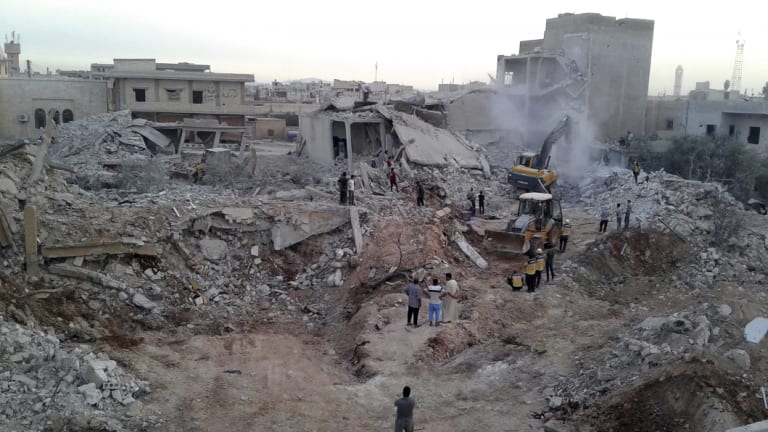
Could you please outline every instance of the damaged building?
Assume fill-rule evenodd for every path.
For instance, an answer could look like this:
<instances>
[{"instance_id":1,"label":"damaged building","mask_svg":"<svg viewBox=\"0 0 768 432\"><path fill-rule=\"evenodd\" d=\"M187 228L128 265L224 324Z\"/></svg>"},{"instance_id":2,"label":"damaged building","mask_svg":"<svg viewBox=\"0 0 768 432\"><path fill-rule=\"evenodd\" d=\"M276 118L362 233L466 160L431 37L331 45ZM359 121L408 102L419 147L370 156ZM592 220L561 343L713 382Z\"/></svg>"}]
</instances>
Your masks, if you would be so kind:
<instances>
[{"instance_id":1,"label":"damaged building","mask_svg":"<svg viewBox=\"0 0 768 432\"><path fill-rule=\"evenodd\" d=\"M648 90L654 21L641 19L619 19L594 13L576 14L567 13L547 20L543 39L521 41L518 55L498 55L496 81L498 88L503 89L518 99L526 119L530 122L548 113L568 111L583 113L588 123L595 127L598 140L615 139L631 130L640 131L644 128L645 106Z\"/></svg>"}]
</instances>

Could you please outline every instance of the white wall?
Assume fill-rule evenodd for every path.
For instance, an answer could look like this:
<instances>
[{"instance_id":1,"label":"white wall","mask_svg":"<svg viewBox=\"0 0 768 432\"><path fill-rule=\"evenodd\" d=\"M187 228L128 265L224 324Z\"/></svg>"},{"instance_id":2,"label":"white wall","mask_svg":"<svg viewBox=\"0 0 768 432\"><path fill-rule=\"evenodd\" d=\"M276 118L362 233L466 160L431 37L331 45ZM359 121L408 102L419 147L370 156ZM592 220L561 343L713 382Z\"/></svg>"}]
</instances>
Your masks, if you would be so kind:
<instances>
[{"instance_id":1,"label":"white wall","mask_svg":"<svg viewBox=\"0 0 768 432\"><path fill-rule=\"evenodd\" d=\"M322 163L333 164L332 124L331 118L321 115L304 114L299 117L299 127L302 138L306 140L306 144L305 151L310 159Z\"/></svg>"}]
</instances>

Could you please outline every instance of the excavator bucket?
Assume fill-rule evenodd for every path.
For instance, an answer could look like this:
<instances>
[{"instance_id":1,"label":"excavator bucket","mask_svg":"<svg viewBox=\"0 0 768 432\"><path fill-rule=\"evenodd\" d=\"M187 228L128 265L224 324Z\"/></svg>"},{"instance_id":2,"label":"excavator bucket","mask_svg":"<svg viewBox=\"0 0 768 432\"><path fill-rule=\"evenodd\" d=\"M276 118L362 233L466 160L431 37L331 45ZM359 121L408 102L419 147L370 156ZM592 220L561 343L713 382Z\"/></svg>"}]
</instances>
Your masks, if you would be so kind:
<instances>
[{"instance_id":1,"label":"excavator bucket","mask_svg":"<svg viewBox=\"0 0 768 432\"><path fill-rule=\"evenodd\" d=\"M504 231L486 230L484 240L484 248L490 252L502 254L523 254L528 252L530 248L530 241L521 233L515 233Z\"/></svg>"}]
</instances>

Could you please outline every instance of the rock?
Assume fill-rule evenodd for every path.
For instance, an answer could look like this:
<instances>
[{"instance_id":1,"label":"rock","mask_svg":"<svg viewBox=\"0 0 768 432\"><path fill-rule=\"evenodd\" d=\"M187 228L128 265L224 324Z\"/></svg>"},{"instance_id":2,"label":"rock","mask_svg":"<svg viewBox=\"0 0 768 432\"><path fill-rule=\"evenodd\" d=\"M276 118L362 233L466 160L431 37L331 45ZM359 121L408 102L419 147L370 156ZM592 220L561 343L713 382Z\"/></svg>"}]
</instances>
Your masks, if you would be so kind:
<instances>
[{"instance_id":1,"label":"rock","mask_svg":"<svg viewBox=\"0 0 768 432\"><path fill-rule=\"evenodd\" d=\"M253 246L252 245L250 252L251 256L258 257L259 255L259 246L257 245Z\"/></svg>"},{"instance_id":2,"label":"rock","mask_svg":"<svg viewBox=\"0 0 768 432\"><path fill-rule=\"evenodd\" d=\"M150 311L155 309L159 306L153 302L143 295L139 293L135 293L132 299L132 303L136 306L145 309L150 310Z\"/></svg>"},{"instance_id":3,"label":"rock","mask_svg":"<svg viewBox=\"0 0 768 432\"><path fill-rule=\"evenodd\" d=\"M659 330L667 323L668 319L665 317L648 317L639 324L638 327L644 330L651 330L655 331Z\"/></svg>"},{"instance_id":4,"label":"rock","mask_svg":"<svg viewBox=\"0 0 768 432\"><path fill-rule=\"evenodd\" d=\"M749 354L745 351L740 349L731 349L730 351L726 352L725 357L731 360L738 365L741 369L745 371L751 369L751 362Z\"/></svg>"},{"instance_id":5,"label":"rock","mask_svg":"<svg viewBox=\"0 0 768 432\"><path fill-rule=\"evenodd\" d=\"M725 304L723 304L718 307L718 313L722 316L726 317L731 315L732 313L732 309L729 305Z\"/></svg>"},{"instance_id":6,"label":"rock","mask_svg":"<svg viewBox=\"0 0 768 432\"><path fill-rule=\"evenodd\" d=\"M108 382L109 378L106 372L114 370L116 366L116 362L109 360L101 360L91 357L85 357L79 371L80 375L84 382L95 384L98 388L102 387L104 383Z\"/></svg>"},{"instance_id":7,"label":"rock","mask_svg":"<svg viewBox=\"0 0 768 432\"><path fill-rule=\"evenodd\" d=\"M262 284L257 287L256 288L255 290L258 295L265 296L269 295L271 291L271 289L268 285L264 284Z\"/></svg>"},{"instance_id":8,"label":"rock","mask_svg":"<svg viewBox=\"0 0 768 432\"><path fill-rule=\"evenodd\" d=\"M558 409L562 406L563 402L563 398L556 396L554 396L549 398L549 408L552 409Z\"/></svg>"},{"instance_id":9,"label":"rock","mask_svg":"<svg viewBox=\"0 0 768 432\"><path fill-rule=\"evenodd\" d=\"M340 287L343 283L343 276L342 271L341 269L337 269L334 273L333 278L334 285L332 286Z\"/></svg>"},{"instance_id":10,"label":"rock","mask_svg":"<svg viewBox=\"0 0 768 432\"><path fill-rule=\"evenodd\" d=\"M202 239L199 243L203 256L207 259L211 261L218 261L224 258L226 255L228 247L227 243L222 240L216 239Z\"/></svg>"},{"instance_id":11,"label":"rock","mask_svg":"<svg viewBox=\"0 0 768 432\"><path fill-rule=\"evenodd\" d=\"M353 268L358 268L361 263L361 261L359 257L355 256L351 256L348 262L350 267Z\"/></svg>"},{"instance_id":12,"label":"rock","mask_svg":"<svg viewBox=\"0 0 768 432\"><path fill-rule=\"evenodd\" d=\"M12 376L12 380L23 384L28 387L32 389L36 387L36 381L22 374L15 374Z\"/></svg>"},{"instance_id":13,"label":"rock","mask_svg":"<svg viewBox=\"0 0 768 432\"><path fill-rule=\"evenodd\" d=\"M0 194L4 194L10 196L14 196L18 193L18 189L13 181L5 177L0 177Z\"/></svg>"},{"instance_id":14,"label":"rock","mask_svg":"<svg viewBox=\"0 0 768 432\"><path fill-rule=\"evenodd\" d=\"M557 420L551 419L544 425L544 432L573 432L575 429L571 426L563 423Z\"/></svg>"},{"instance_id":15,"label":"rock","mask_svg":"<svg viewBox=\"0 0 768 432\"><path fill-rule=\"evenodd\" d=\"M102 396L102 392L98 389L94 383L90 383L78 387L78 392L84 395L87 403L90 405L96 405L101 400Z\"/></svg>"},{"instance_id":16,"label":"rock","mask_svg":"<svg viewBox=\"0 0 768 432\"><path fill-rule=\"evenodd\" d=\"M752 320L745 328L744 332L747 342L754 343L758 343L762 341L768 331L768 319L763 317L759 317Z\"/></svg>"},{"instance_id":17,"label":"rock","mask_svg":"<svg viewBox=\"0 0 768 432\"><path fill-rule=\"evenodd\" d=\"M335 258L338 262L340 260L344 257L344 253L343 249L336 249L335 254Z\"/></svg>"},{"instance_id":18,"label":"rock","mask_svg":"<svg viewBox=\"0 0 768 432\"><path fill-rule=\"evenodd\" d=\"M700 325L702 326L697 327L692 334L692 337L696 345L703 346L707 344L711 333L708 326Z\"/></svg>"}]
</instances>

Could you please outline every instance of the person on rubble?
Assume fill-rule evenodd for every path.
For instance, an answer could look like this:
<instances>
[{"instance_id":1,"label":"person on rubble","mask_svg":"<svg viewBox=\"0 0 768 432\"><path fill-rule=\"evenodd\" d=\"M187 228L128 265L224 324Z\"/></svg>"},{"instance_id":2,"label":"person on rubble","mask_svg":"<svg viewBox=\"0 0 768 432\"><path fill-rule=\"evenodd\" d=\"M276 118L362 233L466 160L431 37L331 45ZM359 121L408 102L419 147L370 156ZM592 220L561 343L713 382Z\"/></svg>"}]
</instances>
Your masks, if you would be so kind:
<instances>
[{"instance_id":1,"label":"person on rubble","mask_svg":"<svg viewBox=\"0 0 768 432\"><path fill-rule=\"evenodd\" d=\"M396 400L394 404L396 409L395 432L413 432L414 428L413 413L416 403L414 399L410 397L411 391L409 386L405 386L402 391L403 397Z\"/></svg>"},{"instance_id":2,"label":"person on rubble","mask_svg":"<svg viewBox=\"0 0 768 432\"><path fill-rule=\"evenodd\" d=\"M390 184L390 191L392 191L393 187L398 193L399 191L397 180L397 176L395 172L394 168L390 168L389 180Z\"/></svg>"},{"instance_id":3,"label":"person on rubble","mask_svg":"<svg viewBox=\"0 0 768 432\"><path fill-rule=\"evenodd\" d=\"M535 262L535 285L537 289L540 285L540 283L542 278L542 274L545 269L545 262L546 258L541 248L536 249Z\"/></svg>"},{"instance_id":4,"label":"person on rubble","mask_svg":"<svg viewBox=\"0 0 768 432\"><path fill-rule=\"evenodd\" d=\"M604 207L601 209L600 216L599 233L603 233L606 232L608 224L610 213L609 209L608 207Z\"/></svg>"},{"instance_id":5,"label":"person on rubble","mask_svg":"<svg viewBox=\"0 0 768 432\"><path fill-rule=\"evenodd\" d=\"M559 241L559 252L565 252L570 234L572 228L569 219L566 219L563 225Z\"/></svg>"},{"instance_id":6,"label":"person on rubble","mask_svg":"<svg viewBox=\"0 0 768 432\"><path fill-rule=\"evenodd\" d=\"M471 204L471 216L475 217L476 213L476 199L475 194L473 188L470 188L470 190L467 194L467 200L472 203Z\"/></svg>"},{"instance_id":7,"label":"person on rubble","mask_svg":"<svg viewBox=\"0 0 768 432\"><path fill-rule=\"evenodd\" d=\"M632 174L633 172L634 179L636 186L638 183L638 177L641 172L641 167L638 161L636 160L632 168Z\"/></svg>"},{"instance_id":8,"label":"person on rubble","mask_svg":"<svg viewBox=\"0 0 768 432\"><path fill-rule=\"evenodd\" d=\"M445 294L442 301L442 322L446 323L450 323L454 321L458 321L458 308L459 286L456 280L453 279L451 273L446 273Z\"/></svg>"},{"instance_id":9,"label":"person on rubble","mask_svg":"<svg viewBox=\"0 0 768 432\"><path fill-rule=\"evenodd\" d=\"M405 294L407 294L408 298L407 326L413 325L414 328L418 327L418 317L421 304L422 291L419 285L419 280L415 277L411 283L407 284L404 290Z\"/></svg>"},{"instance_id":10,"label":"person on rubble","mask_svg":"<svg viewBox=\"0 0 768 432\"><path fill-rule=\"evenodd\" d=\"M340 196L340 204L344 206L347 202L348 188L348 180L346 171L339 177L338 181Z\"/></svg>"},{"instance_id":11,"label":"person on rubble","mask_svg":"<svg viewBox=\"0 0 768 432\"><path fill-rule=\"evenodd\" d=\"M511 286L513 291L520 291L523 286L523 276L519 273L517 269L514 269L511 275L507 277L507 283Z\"/></svg>"},{"instance_id":12,"label":"person on rubble","mask_svg":"<svg viewBox=\"0 0 768 432\"><path fill-rule=\"evenodd\" d=\"M485 196L483 191L481 190L478 195L478 206L479 212L480 214L484 214L485 210Z\"/></svg>"},{"instance_id":13,"label":"person on rubble","mask_svg":"<svg viewBox=\"0 0 768 432\"><path fill-rule=\"evenodd\" d=\"M194 166L192 173L193 183L198 183L203 178L205 174L205 170L206 152L204 151L202 155L199 163Z\"/></svg>"},{"instance_id":14,"label":"person on rubble","mask_svg":"<svg viewBox=\"0 0 768 432\"><path fill-rule=\"evenodd\" d=\"M355 193L354 195L355 187L355 177L354 175L350 175L350 177L348 181L348 204L351 205L355 205Z\"/></svg>"},{"instance_id":15,"label":"person on rubble","mask_svg":"<svg viewBox=\"0 0 768 432\"><path fill-rule=\"evenodd\" d=\"M622 212L620 203L617 203L616 212L617 230L621 230Z\"/></svg>"},{"instance_id":16,"label":"person on rubble","mask_svg":"<svg viewBox=\"0 0 768 432\"><path fill-rule=\"evenodd\" d=\"M417 206L424 206L425 189L421 181L417 181Z\"/></svg>"},{"instance_id":17,"label":"person on rubble","mask_svg":"<svg viewBox=\"0 0 768 432\"><path fill-rule=\"evenodd\" d=\"M545 271L546 269L546 282L550 282L550 278L553 282L555 278L554 268L554 264L555 252L554 245L548 243L545 244L546 256Z\"/></svg>"},{"instance_id":18,"label":"person on rubble","mask_svg":"<svg viewBox=\"0 0 768 432\"><path fill-rule=\"evenodd\" d=\"M444 291L443 287L439 285L439 281L436 277L432 282L432 285L429 285L427 289L426 294L429 299L428 319L430 327L440 325L442 297L444 296Z\"/></svg>"},{"instance_id":19,"label":"person on rubble","mask_svg":"<svg viewBox=\"0 0 768 432\"><path fill-rule=\"evenodd\" d=\"M629 228L630 219L632 210L631 201L627 199L627 203L625 211L624 220L624 227L625 229Z\"/></svg>"},{"instance_id":20,"label":"person on rubble","mask_svg":"<svg viewBox=\"0 0 768 432\"><path fill-rule=\"evenodd\" d=\"M536 260L534 256L529 256L528 260L525 267L525 279L527 288L527 292L531 293L535 292L536 284Z\"/></svg>"},{"instance_id":21,"label":"person on rubble","mask_svg":"<svg viewBox=\"0 0 768 432\"><path fill-rule=\"evenodd\" d=\"M387 155L386 161L386 165L388 169L392 169L393 161L392 162L392 157Z\"/></svg>"}]
</instances>

